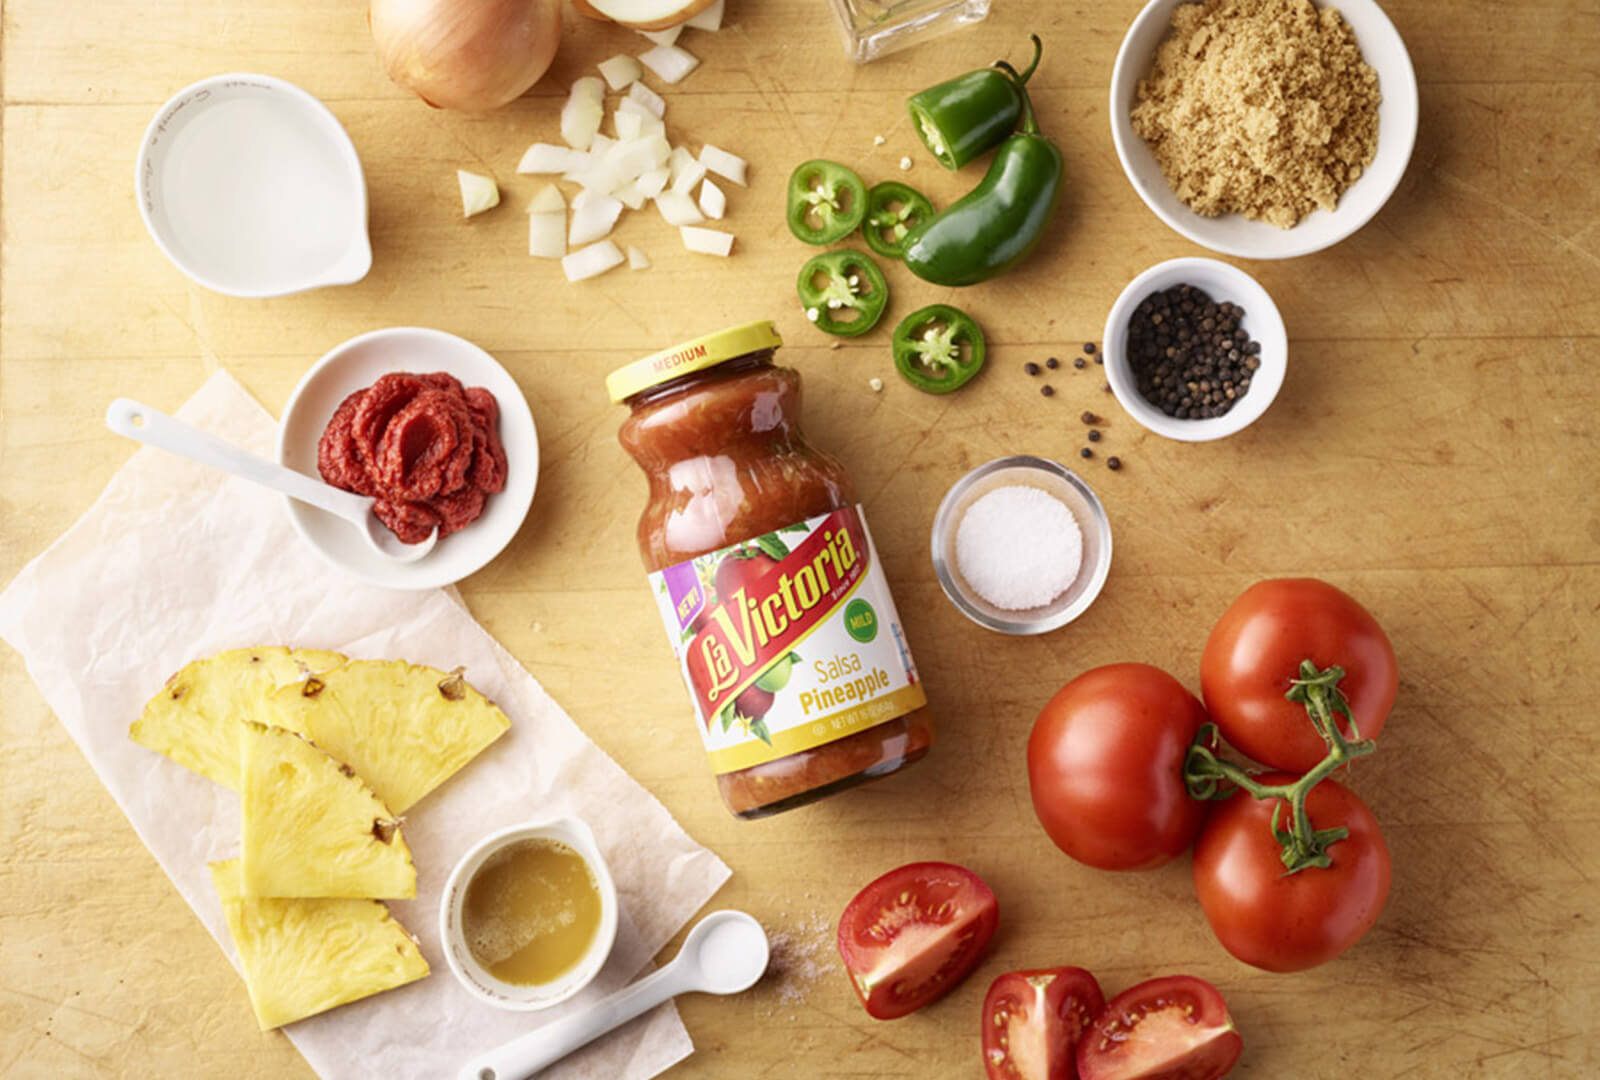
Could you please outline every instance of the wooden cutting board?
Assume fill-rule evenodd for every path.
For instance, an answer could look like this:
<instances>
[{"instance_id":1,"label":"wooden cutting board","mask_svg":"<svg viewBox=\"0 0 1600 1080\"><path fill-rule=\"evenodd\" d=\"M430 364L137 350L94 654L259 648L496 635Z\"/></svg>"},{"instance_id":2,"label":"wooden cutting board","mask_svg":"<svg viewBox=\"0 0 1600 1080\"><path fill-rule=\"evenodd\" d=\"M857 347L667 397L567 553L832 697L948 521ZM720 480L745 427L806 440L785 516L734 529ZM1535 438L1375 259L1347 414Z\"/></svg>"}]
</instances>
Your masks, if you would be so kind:
<instances>
[{"instance_id":1,"label":"wooden cutting board","mask_svg":"<svg viewBox=\"0 0 1600 1080\"><path fill-rule=\"evenodd\" d=\"M1149 214L1118 169L1105 116L1110 63L1138 3L1031 4L1001 0L985 25L862 68L844 61L824 0L729 0L729 28L684 39L705 65L668 96L674 137L720 144L752 161L750 188L731 191L731 261L689 256L653 213L627 218L617 233L656 263L575 286L524 253L523 206L540 185L513 170L528 142L553 139L564 85L640 39L573 17L553 74L513 107L475 118L431 111L386 81L373 58L359 0L75 5L15 0L4 5L0 300L0 578L8 579L79 516L132 449L101 426L106 400L120 393L171 409L222 366L276 412L308 363L346 337L387 324L434 325L480 342L518 377L541 428L545 470L530 521L502 558L461 587L472 610L592 735L737 872L718 903L749 908L781 939L788 973L743 998L682 1003L699 1051L673 1077L978 1077L979 1004L991 978L1015 967L1082 964L1112 992L1159 973L1194 972L1223 988L1246 1040L1238 1075L1262 1077L1589 1077L1600 1071L1599 738L1591 676L1600 664L1600 512L1596 361L1600 311L1600 13L1581 0L1388 3L1421 80L1422 128L1408 177L1381 216L1337 249L1287 263L1248 265L1280 303L1294 345L1287 383L1270 413L1246 433L1215 446L1176 445L1141 432L1103 390L1100 370L1059 369L1047 400L1022 364L1078 354L1129 277L1162 258L1200 253ZM935 754L906 775L773 821L737 823L716 800L632 542L644 485L620 448L601 380L612 367L681 338L762 316L777 320L808 386L808 431L847 462L862 492L943 732ZM1394 856L1394 893L1378 928L1346 958L1306 974L1274 976L1237 964L1215 944L1193 900L1185 863L1134 876L1091 872L1055 852L1030 812L1022 748L1036 710L1063 681L1090 666L1128 658L1160 664L1196 688L1201 642L1231 597L1262 576L1321 575L1362 598L1389 630L1401 661L1401 694L1379 752L1352 779L1381 820ZM242 987L56 724L14 653L0 650L0 1074L49 1077L310 1076L286 1038L256 1032ZM1048 43L1034 93L1044 127L1063 146L1071 185L1046 250L1002 283L954 294L889 268L896 312L954 299L988 328L992 369L949 399L919 395L893 376L885 328L836 349L807 325L792 292L803 249L781 223L787 172L806 156L846 160L870 179L905 179L947 203L977 177L938 171L910 134L901 101L920 87L1025 49L1029 30ZM198 289L163 259L138 221L130 179L139 136L158 103L190 80L236 69L275 73L323 98L352 134L368 173L375 268L361 284L273 301L236 301ZM1109 508L1117 554L1103 597L1080 622L1040 639L1006 640L967 623L942 598L927 557L929 523L944 489L973 464L1019 451L1080 465ZM1000 894L1004 925L981 971L939 1005L894 1024L867 1019L833 958L831 927L854 890L894 864L932 857L973 866ZM454 191L457 166L493 172L506 192L499 210L463 223ZM1084 409L1107 418L1095 460L1080 463Z\"/></svg>"}]
</instances>

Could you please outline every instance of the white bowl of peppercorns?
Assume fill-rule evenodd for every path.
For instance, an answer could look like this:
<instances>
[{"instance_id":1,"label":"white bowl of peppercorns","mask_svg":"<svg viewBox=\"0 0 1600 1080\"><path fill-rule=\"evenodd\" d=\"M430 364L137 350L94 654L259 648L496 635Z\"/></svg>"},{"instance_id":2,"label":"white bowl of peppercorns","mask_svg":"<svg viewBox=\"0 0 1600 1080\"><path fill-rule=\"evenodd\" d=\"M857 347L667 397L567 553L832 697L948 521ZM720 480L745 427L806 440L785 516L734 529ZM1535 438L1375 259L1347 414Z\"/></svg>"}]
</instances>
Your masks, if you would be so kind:
<instances>
[{"instance_id":1,"label":"white bowl of peppercorns","mask_svg":"<svg viewBox=\"0 0 1600 1080\"><path fill-rule=\"evenodd\" d=\"M1220 439L1244 429L1266 412L1282 385L1287 365L1287 335L1280 313L1266 290L1247 273L1221 261L1203 258L1180 258L1161 263L1141 273L1125 288L1110 310L1103 337L1104 364L1113 393L1126 412L1147 429L1173 439L1192 442Z\"/></svg>"}]
</instances>

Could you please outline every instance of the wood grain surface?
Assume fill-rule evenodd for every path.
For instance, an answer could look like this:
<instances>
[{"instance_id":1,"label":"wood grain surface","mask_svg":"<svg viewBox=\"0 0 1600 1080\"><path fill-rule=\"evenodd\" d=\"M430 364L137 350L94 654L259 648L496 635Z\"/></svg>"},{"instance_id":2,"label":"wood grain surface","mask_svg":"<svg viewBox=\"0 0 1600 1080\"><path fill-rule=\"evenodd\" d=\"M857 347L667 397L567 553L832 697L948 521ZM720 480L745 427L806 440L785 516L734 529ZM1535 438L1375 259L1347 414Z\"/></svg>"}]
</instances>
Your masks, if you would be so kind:
<instances>
[{"instance_id":1,"label":"wood grain surface","mask_svg":"<svg viewBox=\"0 0 1600 1080\"><path fill-rule=\"evenodd\" d=\"M173 409L222 366L276 412L309 362L348 336L389 324L437 325L495 352L523 386L541 430L545 466L530 520L504 555L461 587L472 610L600 743L736 870L718 903L749 908L786 941L792 974L743 997L682 1003L698 1051L672 1077L979 1077L978 1010L990 979L1015 967L1082 964L1112 992L1159 973L1194 972L1224 989L1246 1040L1240 1077L1588 1077L1600 1074L1599 730L1591 680L1600 664L1600 445L1600 140L1600 11L1591 0L1389 0L1421 80L1421 133L1407 179L1374 223L1331 251L1286 263L1248 265L1280 304L1293 342L1289 374L1277 404L1248 432L1217 445L1179 445L1143 433L1102 390L1100 370L1060 370L1047 400L1021 364L1079 352L1128 278L1164 257L1200 253L1148 213L1118 169L1104 112L1111 59L1139 3L997 3L984 25L862 68L845 63L822 0L729 0L729 29L684 40L705 64L668 97L674 138L715 142L752 160L751 187L731 190L732 260L690 256L651 212L627 218L618 231L656 264L570 287L554 265L526 258L522 206L540 184L513 171L529 141L553 141L564 84L639 38L572 17L554 71L529 96L490 116L435 113L387 82L372 55L360 0L146 0L142 3L5 0L0 276L0 577L7 580L78 517L133 450L100 422L116 394ZM623 413L605 401L602 375L634 356L729 323L774 317L808 386L807 425L855 474L943 729L927 763L888 781L764 823L734 822L717 800L632 542L643 482L614 439ZM1096 873L1057 854L1032 817L1021 750L1037 709L1064 680L1093 665L1130 658L1162 665L1194 689L1206 630L1235 595L1259 577L1320 575L1362 598L1395 640L1401 693L1378 754L1358 764L1352 783L1378 814L1394 856L1394 894L1374 933L1341 960L1302 975L1269 975L1235 962L1214 942L1194 901L1186 861L1144 875ZM258 1033L236 976L107 797L9 649L0 656L0 1075L35 1078L312 1075L286 1038ZM889 267L896 311L953 299L982 319L991 337L991 371L948 400L917 394L892 375L885 329L836 349L808 327L792 292L803 249L781 223L785 178L803 157L836 157L881 180L912 155L911 181L946 203L976 176L943 174L915 144L900 104L909 91L1024 48L1031 29L1048 43L1034 98L1066 157L1071 186L1047 247L1018 274L956 295ZM322 97L350 131L368 172L375 268L361 284L268 302L227 299L192 285L156 251L137 216L131 180L139 137L158 103L187 82L231 69L275 73ZM1109 508L1117 554L1103 597L1081 621L1040 639L1006 640L966 622L941 596L927 556L929 526L942 492L971 465L1010 452L1077 460L1085 408L1109 418L1087 475ZM981 971L940 1004L894 1024L865 1017L828 943L838 911L864 881L901 862L932 857L973 866L1001 896L1003 927ZM454 187L457 166L491 171L505 187L501 209L463 223Z\"/></svg>"}]
</instances>

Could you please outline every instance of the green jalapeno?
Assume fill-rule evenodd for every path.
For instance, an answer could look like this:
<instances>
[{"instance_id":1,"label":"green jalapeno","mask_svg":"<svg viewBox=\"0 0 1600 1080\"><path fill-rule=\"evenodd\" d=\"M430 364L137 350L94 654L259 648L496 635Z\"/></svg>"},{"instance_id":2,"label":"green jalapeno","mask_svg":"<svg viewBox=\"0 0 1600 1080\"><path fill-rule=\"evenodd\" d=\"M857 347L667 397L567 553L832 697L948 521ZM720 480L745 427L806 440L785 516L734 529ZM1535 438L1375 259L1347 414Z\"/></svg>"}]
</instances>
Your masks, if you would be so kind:
<instances>
[{"instance_id":1,"label":"green jalapeno","mask_svg":"<svg viewBox=\"0 0 1600 1080\"><path fill-rule=\"evenodd\" d=\"M904 253L904 242L911 229L934 216L934 208L927 198L907 185L893 181L877 184L868 193L866 215L863 230L867 244L876 253L887 258L900 259Z\"/></svg>"},{"instance_id":2,"label":"green jalapeno","mask_svg":"<svg viewBox=\"0 0 1600 1080\"><path fill-rule=\"evenodd\" d=\"M974 71L922 91L907 100L915 130L933 156L948 169L956 170L1006 139L1015 129L1025 110L1021 89L1037 68L1042 51L1041 40L1034 34L1035 55L1029 67L1019 75L1002 61L990 68Z\"/></svg>"},{"instance_id":3,"label":"green jalapeno","mask_svg":"<svg viewBox=\"0 0 1600 1080\"><path fill-rule=\"evenodd\" d=\"M787 218L790 229L797 238L808 244L827 245L846 237L860 225L866 213L867 189L860 176L846 166L826 160L815 159L803 163L794 170L789 181Z\"/></svg>"},{"instance_id":4,"label":"green jalapeno","mask_svg":"<svg viewBox=\"0 0 1600 1080\"><path fill-rule=\"evenodd\" d=\"M806 263L799 275L797 289L808 318L824 332L843 337L855 337L870 331L878 322L887 306L888 288L884 276L872 258L854 251L842 250L817 255ZM840 318L848 313L854 318Z\"/></svg>"},{"instance_id":5,"label":"green jalapeno","mask_svg":"<svg viewBox=\"0 0 1600 1080\"><path fill-rule=\"evenodd\" d=\"M1014 73L1025 110L1023 130L1010 136L997 153L983 181L975 189L942 212L914 229L905 242L904 263L919 277L939 285L964 286L984 281L1014 266L1028 256L1040 242L1059 202L1063 178L1063 158L1055 144L1040 134L1028 94Z\"/></svg>"},{"instance_id":6,"label":"green jalapeno","mask_svg":"<svg viewBox=\"0 0 1600 1080\"><path fill-rule=\"evenodd\" d=\"M919 390L937 394L949 393L961 387L978 373L985 361L985 338L977 323L961 310L947 305L935 304L917 311L902 321L893 332L892 345L895 366L904 379Z\"/></svg>"}]
</instances>

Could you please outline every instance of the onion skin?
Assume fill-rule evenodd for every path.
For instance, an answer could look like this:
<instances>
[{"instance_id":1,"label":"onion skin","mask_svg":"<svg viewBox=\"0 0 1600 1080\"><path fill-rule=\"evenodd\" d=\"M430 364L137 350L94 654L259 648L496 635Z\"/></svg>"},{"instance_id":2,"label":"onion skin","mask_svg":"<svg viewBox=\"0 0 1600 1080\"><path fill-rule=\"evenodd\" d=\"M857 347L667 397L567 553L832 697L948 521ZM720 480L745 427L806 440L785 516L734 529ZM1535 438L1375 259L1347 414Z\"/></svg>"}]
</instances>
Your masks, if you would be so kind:
<instances>
[{"instance_id":1,"label":"onion skin","mask_svg":"<svg viewBox=\"0 0 1600 1080\"><path fill-rule=\"evenodd\" d=\"M645 21L630 21L625 16L626 3L619 3L615 0L583 0L577 6L581 9L589 8L602 17L636 30L655 31L664 30L680 24L700 13L712 5L715 0L681 0L682 6L675 12L663 18ZM625 12L620 15L615 12L620 6Z\"/></svg>"},{"instance_id":2,"label":"onion skin","mask_svg":"<svg viewBox=\"0 0 1600 1080\"><path fill-rule=\"evenodd\" d=\"M560 43L562 22L561 0L371 0L368 16L380 60L392 81L414 92L431 106L469 112L487 111L505 105L525 93L549 69Z\"/></svg>"}]
</instances>

